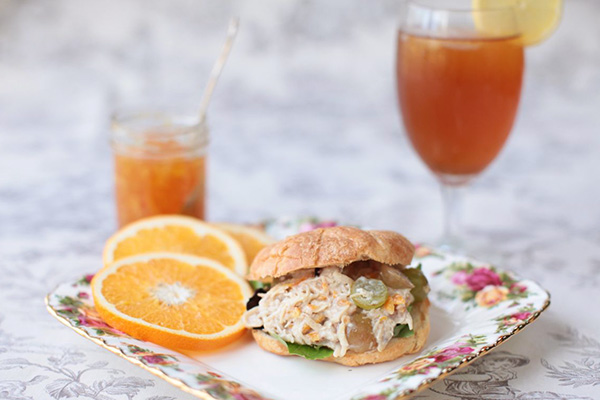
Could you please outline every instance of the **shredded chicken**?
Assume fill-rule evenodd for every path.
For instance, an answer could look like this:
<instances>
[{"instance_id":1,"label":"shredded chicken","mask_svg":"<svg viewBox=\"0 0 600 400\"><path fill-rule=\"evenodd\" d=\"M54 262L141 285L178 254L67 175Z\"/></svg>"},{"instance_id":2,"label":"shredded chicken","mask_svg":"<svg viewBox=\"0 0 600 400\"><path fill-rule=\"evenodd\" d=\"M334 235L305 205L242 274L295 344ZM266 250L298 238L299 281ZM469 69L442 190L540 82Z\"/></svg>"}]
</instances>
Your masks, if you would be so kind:
<instances>
[{"instance_id":1,"label":"shredded chicken","mask_svg":"<svg viewBox=\"0 0 600 400\"><path fill-rule=\"evenodd\" d=\"M275 285L262 297L258 306L251 309L244 314L244 323L249 328L263 328L267 333L276 335L285 341L294 343L329 347L334 350L333 357L341 357L345 355L349 346L346 329L354 313L361 312L371 321L373 333L377 343L377 350L382 351L392 338L396 324L408 324L412 330L412 319L407 307L414 301L409 289L388 289L389 296L387 301L382 307L367 311L361 310L350 299L351 290L354 280L341 272L337 266L323 269L319 277L309 277L305 275L298 275Z\"/></svg>"},{"instance_id":2,"label":"shredded chicken","mask_svg":"<svg viewBox=\"0 0 600 400\"><path fill-rule=\"evenodd\" d=\"M366 315L371 321L373 329L373 334L377 342L377 350L382 351L393 337L394 329L397 324L408 324L410 330L413 328L413 324L412 317L407 308L409 304L413 302L413 297L409 289L392 289L388 288L389 297L386 303L383 307L366 311Z\"/></svg>"}]
</instances>

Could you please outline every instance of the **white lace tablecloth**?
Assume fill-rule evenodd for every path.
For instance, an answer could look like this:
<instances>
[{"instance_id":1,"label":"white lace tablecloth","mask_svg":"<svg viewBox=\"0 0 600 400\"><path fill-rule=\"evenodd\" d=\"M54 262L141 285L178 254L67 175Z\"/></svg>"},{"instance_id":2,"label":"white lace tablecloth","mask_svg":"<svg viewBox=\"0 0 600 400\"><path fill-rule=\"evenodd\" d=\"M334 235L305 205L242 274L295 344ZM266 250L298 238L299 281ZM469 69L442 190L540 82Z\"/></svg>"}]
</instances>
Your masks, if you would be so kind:
<instances>
[{"instance_id":1,"label":"white lace tablecloth","mask_svg":"<svg viewBox=\"0 0 600 400\"><path fill-rule=\"evenodd\" d=\"M400 3L392 1L281 2L276 0L239 3L182 0L122 2L3 0L0 9L0 399L40 399L157 400L193 398L161 380L98 347L59 324L46 312L42 298L57 284L99 267L103 242L115 228L107 118L114 105L140 99L152 104L195 105L222 40L228 16L235 11L242 15L241 33L212 104L209 213L211 220L252 221L279 215L316 215L376 227L397 229L417 241L432 239L439 233L441 206L434 180L416 157L401 130L395 100L393 70L395 23ZM594 0L567 0L561 29L545 44L528 50L525 86L518 122L502 155L470 189L465 216L474 254L539 282L552 293L552 305L537 322L487 357L414 397L428 399L600 399L600 192L597 175L600 170L600 24L600 4Z\"/></svg>"}]
</instances>

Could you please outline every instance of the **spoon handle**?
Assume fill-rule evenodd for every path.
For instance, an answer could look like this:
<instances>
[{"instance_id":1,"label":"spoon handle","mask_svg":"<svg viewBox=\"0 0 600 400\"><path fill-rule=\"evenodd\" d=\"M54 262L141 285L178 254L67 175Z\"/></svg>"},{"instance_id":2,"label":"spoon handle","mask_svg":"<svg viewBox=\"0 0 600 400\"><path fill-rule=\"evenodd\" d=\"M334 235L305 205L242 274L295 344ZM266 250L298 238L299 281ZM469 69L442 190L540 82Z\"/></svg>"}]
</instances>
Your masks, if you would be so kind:
<instances>
[{"instance_id":1,"label":"spoon handle","mask_svg":"<svg viewBox=\"0 0 600 400\"><path fill-rule=\"evenodd\" d=\"M230 20L227 33L227 37L222 49L219 57L216 61L211 71L209 79L202 98L199 114L201 123L205 120L208 107L214 90L227 60L239 27L239 17L235 17Z\"/></svg>"}]
</instances>

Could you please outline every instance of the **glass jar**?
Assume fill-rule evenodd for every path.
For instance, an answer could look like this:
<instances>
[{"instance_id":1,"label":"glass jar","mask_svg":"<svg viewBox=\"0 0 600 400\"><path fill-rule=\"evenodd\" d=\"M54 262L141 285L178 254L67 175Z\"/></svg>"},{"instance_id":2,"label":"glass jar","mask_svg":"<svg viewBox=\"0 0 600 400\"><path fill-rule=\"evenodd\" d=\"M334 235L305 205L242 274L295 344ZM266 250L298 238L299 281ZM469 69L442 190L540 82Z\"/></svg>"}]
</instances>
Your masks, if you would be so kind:
<instances>
[{"instance_id":1,"label":"glass jar","mask_svg":"<svg viewBox=\"0 0 600 400\"><path fill-rule=\"evenodd\" d=\"M204 219L205 207L206 156L208 141L208 129L205 123L199 124L196 117L176 115L154 112L117 114L112 118L111 131L111 144L114 156L115 186L116 204L119 227L142 218L162 214L182 214Z\"/></svg>"}]
</instances>

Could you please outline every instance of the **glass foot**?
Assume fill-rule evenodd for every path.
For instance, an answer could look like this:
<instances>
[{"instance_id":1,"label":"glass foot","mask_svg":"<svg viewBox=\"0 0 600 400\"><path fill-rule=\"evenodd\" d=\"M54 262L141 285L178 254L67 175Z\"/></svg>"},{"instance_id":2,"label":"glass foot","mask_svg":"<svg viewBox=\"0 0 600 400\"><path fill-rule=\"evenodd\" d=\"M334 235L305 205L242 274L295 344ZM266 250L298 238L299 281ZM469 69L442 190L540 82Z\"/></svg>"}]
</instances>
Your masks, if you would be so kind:
<instances>
[{"instance_id":1,"label":"glass foot","mask_svg":"<svg viewBox=\"0 0 600 400\"><path fill-rule=\"evenodd\" d=\"M444 252L459 255L466 255L467 252L465 246L465 242L461 238L455 237L451 237L443 236L434 242L434 246Z\"/></svg>"}]
</instances>

